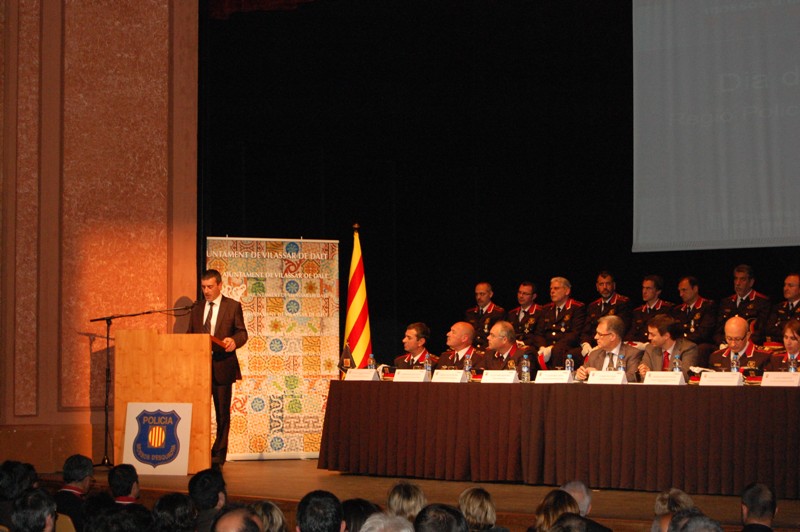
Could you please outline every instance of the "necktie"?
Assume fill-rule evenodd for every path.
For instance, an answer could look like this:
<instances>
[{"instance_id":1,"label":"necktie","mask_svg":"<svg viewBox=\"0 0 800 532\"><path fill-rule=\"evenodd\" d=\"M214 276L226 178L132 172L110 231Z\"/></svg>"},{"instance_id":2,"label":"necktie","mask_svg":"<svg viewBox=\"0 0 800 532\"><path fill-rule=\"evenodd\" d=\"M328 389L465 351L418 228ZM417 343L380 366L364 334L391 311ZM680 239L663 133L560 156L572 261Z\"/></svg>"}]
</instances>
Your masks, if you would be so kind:
<instances>
[{"instance_id":1,"label":"necktie","mask_svg":"<svg viewBox=\"0 0 800 532\"><path fill-rule=\"evenodd\" d=\"M482 317L484 313L484 310L481 308L479 308L478 313L479 317Z\"/></svg>"},{"instance_id":2,"label":"necktie","mask_svg":"<svg viewBox=\"0 0 800 532\"><path fill-rule=\"evenodd\" d=\"M203 328L204 332L211 335L211 325L212 321L213 311L214 302L209 302L209 308L208 312Z\"/></svg>"},{"instance_id":3,"label":"necktie","mask_svg":"<svg viewBox=\"0 0 800 532\"><path fill-rule=\"evenodd\" d=\"M613 371L614 369L614 360L613 353L607 353L608 361L608 363L606 369L608 371Z\"/></svg>"},{"instance_id":4,"label":"necktie","mask_svg":"<svg viewBox=\"0 0 800 532\"><path fill-rule=\"evenodd\" d=\"M560 309L559 307L556 307L555 312L555 321L559 321Z\"/></svg>"},{"instance_id":5,"label":"necktie","mask_svg":"<svg viewBox=\"0 0 800 532\"><path fill-rule=\"evenodd\" d=\"M790 302L788 305L788 309L789 313L793 312L795 305L794 303Z\"/></svg>"},{"instance_id":6,"label":"necktie","mask_svg":"<svg viewBox=\"0 0 800 532\"><path fill-rule=\"evenodd\" d=\"M670 354L668 351L664 351L663 355L662 370L666 371L670 369Z\"/></svg>"}]
</instances>

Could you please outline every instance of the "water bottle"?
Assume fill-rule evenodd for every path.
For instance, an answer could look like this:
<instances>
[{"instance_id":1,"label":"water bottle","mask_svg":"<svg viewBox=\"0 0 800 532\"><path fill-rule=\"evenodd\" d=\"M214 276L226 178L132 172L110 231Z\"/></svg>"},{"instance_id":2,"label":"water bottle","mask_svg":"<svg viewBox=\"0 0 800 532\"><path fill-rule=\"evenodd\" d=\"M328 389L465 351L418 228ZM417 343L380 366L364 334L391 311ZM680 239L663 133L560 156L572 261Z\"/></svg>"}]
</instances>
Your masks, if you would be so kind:
<instances>
[{"instance_id":1,"label":"water bottle","mask_svg":"<svg viewBox=\"0 0 800 532\"><path fill-rule=\"evenodd\" d=\"M469 354L465 354L464 359L463 369L466 376L467 382L471 382L472 376L471 354L467 353Z\"/></svg>"},{"instance_id":2,"label":"water bottle","mask_svg":"<svg viewBox=\"0 0 800 532\"><path fill-rule=\"evenodd\" d=\"M739 367L738 358L738 354L736 353L731 353L730 368L732 373L733 372L738 372Z\"/></svg>"},{"instance_id":3,"label":"water bottle","mask_svg":"<svg viewBox=\"0 0 800 532\"><path fill-rule=\"evenodd\" d=\"M521 382L526 383L530 383L530 363L529 359L528 354L524 354L521 363L521 371L520 378Z\"/></svg>"},{"instance_id":4,"label":"water bottle","mask_svg":"<svg viewBox=\"0 0 800 532\"><path fill-rule=\"evenodd\" d=\"M376 369L376 363L375 359L374 354L371 353L369 356L368 364L367 368L370 369Z\"/></svg>"},{"instance_id":5,"label":"water bottle","mask_svg":"<svg viewBox=\"0 0 800 532\"><path fill-rule=\"evenodd\" d=\"M788 370L790 372L797 372L797 355L789 355Z\"/></svg>"},{"instance_id":6,"label":"water bottle","mask_svg":"<svg viewBox=\"0 0 800 532\"><path fill-rule=\"evenodd\" d=\"M574 362L571 354L568 354L565 363L565 369L571 372L575 371L574 370Z\"/></svg>"},{"instance_id":7,"label":"water bottle","mask_svg":"<svg viewBox=\"0 0 800 532\"><path fill-rule=\"evenodd\" d=\"M681 364L680 355L676 353L673 357L672 366L672 371L675 372L680 372L682 371Z\"/></svg>"},{"instance_id":8,"label":"water bottle","mask_svg":"<svg viewBox=\"0 0 800 532\"><path fill-rule=\"evenodd\" d=\"M431 378L432 374L432 363L430 355L426 355L424 363L424 369L429 379Z\"/></svg>"},{"instance_id":9,"label":"water bottle","mask_svg":"<svg viewBox=\"0 0 800 532\"><path fill-rule=\"evenodd\" d=\"M616 369L621 372L625 373L626 369L625 368L624 360L624 356L621 352L618 356L617 368Z\"/></svg>"}]
</instances>

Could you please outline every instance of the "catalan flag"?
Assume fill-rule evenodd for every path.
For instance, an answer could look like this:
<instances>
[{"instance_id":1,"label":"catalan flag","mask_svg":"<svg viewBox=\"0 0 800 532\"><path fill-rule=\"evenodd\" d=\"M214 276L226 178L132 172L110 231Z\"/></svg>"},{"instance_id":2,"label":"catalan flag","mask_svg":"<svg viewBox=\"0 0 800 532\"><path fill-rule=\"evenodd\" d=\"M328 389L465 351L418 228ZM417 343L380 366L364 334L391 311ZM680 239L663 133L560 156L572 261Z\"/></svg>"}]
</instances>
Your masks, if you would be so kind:
<instances>
[{"instance_id":1,"label":"catalan flag","mask_svg":"<svg viewBox=\"0 0 800 532\"><path fill-rule=\"evenodd\" d=\"M363 262L358 231L358 224L354 228L354 243L349 275L347 307L345 330L345 348L349 348L355 368L365 368L372 350L366 287Z\"/></svg>"}]
</instances>

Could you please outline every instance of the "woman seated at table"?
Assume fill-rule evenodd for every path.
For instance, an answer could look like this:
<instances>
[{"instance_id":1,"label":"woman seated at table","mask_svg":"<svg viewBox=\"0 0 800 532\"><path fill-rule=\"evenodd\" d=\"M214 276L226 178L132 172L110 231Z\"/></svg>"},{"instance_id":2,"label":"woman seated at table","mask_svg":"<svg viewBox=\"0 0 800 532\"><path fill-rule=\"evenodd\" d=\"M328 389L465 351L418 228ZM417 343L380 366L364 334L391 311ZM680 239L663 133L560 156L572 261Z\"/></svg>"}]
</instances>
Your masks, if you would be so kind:
<instances>
[{"instance_id":1,"label":"woman seated at table","mask_svg":"<svg viewBox=\"0 0 800 532\"><path fill-rule=\"evenodd\" d=\"M791 320L784 325L783 332L783 341L786 353L777 354L773 355L766 369L768 371L788 371L790 366L790 361L794 360L795 367L800 366L800 321L796 320Z\"/></svg>"}]
</instances>

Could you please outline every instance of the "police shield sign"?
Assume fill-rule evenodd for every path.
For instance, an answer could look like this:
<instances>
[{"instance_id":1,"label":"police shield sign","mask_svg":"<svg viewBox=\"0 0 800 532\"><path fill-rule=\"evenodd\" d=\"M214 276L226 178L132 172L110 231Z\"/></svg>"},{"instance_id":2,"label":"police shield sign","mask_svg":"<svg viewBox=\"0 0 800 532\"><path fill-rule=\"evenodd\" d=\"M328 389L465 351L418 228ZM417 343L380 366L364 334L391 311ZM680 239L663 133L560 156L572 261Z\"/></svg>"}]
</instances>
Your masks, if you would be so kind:
<instances>
[{"instance_id":1,"label":"police shield sign","mask_svg":"<svg viewBox=\"0 0 800 532\"><path fill-rule=\"evenodd\" d=\"M137 460L155 467L169 463L176 459L180 450L180 441L178 437L177 428L181 418L174 410L167 412L161 410L151 411L144 410L136 416L138 431L133 442L133 453Z\"/></svg>"}]
</instances>

